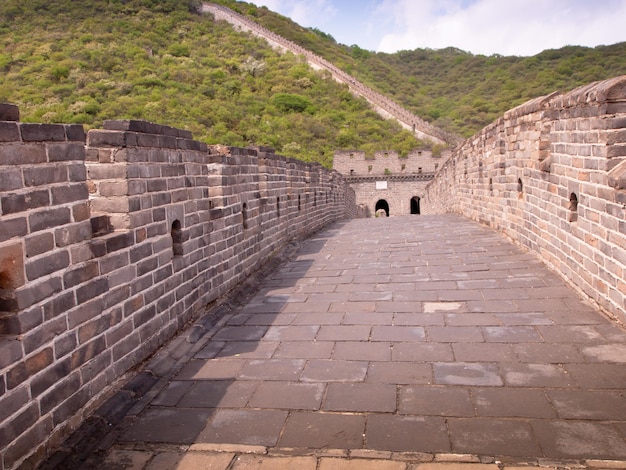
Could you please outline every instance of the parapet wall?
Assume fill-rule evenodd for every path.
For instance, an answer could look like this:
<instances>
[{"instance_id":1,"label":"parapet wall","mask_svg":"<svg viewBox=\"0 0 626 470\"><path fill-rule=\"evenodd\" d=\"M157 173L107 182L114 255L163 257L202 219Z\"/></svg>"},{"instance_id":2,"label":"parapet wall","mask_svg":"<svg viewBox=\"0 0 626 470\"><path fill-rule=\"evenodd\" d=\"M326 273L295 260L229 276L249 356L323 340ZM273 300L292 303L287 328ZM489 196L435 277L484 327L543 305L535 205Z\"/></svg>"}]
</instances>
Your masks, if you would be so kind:
<instances>
[{"instance_id":1,"label":"parapet wall","mask_svg":"<svg viewBox=\"0 0 626 470\"><path fill-rule=\"evenodd\" d=\"M18 123L16 107L0 106L0 469L18 468L27 457L31 464L44 458L100 404L124 374L152 354L184 326L205 314L207 305L240 284L287 242L312 233L330 222L356 213L354 193L337 172L274 154L268 149L212 147L193 140L189 132L140 121L108 121L102 130L91 130L86 137L82 126Z\"/></svg>"},{"instance_id":2,"label":"parapet wall","mask_svg":"<svg viewBox=\"0 0 626 470\"><path fill-rule=\"evenodd\" d=\"M626 322L626 75L579 88L567 94L555 94L534 100L514 109L457 148L427 187L422 204L423 213L455 212L490 226L534 252L562 276L607 312L622 321Z\"/></svg>"}]
</instances>

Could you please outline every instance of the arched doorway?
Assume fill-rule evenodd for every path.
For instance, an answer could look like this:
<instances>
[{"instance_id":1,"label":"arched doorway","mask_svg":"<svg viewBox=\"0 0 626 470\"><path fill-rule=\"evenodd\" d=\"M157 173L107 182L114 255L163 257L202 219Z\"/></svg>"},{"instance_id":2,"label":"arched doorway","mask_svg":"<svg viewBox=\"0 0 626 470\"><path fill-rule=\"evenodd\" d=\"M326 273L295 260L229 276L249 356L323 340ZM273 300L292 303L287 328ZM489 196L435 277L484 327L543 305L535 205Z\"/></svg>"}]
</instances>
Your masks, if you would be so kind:
<instances>
[{"instance_id":1,"label":"arched doorway","mask_svg":"<svg viewBox=\"0 0 626 470\"><path fill-rule=\"evenodd\" d=\"M410 213L413 214L420 214L420 198L416 196L415 196L411 199L410 204Z\"/></svg>"},{"instance_id":2,"label":"arched doorway","mask_svg":"<svg viewBox=\"0 0 626 470\"><path fill-rule=\"evenodd\" d=\"M375 206L375 213L378 214L380 210L384 211L386 217L390 216L389 215L389 206L386 200L382 199L381 199L379 200L378 200Z\"/></svg>"}]
</instances>

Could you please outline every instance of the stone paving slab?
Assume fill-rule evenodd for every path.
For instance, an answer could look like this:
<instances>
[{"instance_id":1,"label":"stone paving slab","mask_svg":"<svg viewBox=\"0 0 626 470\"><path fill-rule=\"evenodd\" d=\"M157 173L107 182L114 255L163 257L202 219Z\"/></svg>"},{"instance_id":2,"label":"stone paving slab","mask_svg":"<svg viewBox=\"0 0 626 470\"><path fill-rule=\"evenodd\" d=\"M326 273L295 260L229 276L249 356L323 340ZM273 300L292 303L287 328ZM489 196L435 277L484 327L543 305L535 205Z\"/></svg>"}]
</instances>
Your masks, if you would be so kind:
<instances>
[{"instance_id":1,"label":"stone paving slab","mask_svg":"<svg viewBox=\"0 0 626 470\"><path fill-rule=\"evenodd\" d=\"M339 223L303 242L297 255L264 280L250 302L229 313L187 353L182 364L154 388L142 407L118 426L117 437L101 468L147 468L177 468L291 468L295 465L305 468L476 469L513 468L513 464L619 468L626 457L626 332L587 303L531 254L513 245L493 231L456 215L353 220ZM106 466L122 459L129 463L124 467ZM207 451L195 455L196 445Z\"/></svg>"}]
</instances>

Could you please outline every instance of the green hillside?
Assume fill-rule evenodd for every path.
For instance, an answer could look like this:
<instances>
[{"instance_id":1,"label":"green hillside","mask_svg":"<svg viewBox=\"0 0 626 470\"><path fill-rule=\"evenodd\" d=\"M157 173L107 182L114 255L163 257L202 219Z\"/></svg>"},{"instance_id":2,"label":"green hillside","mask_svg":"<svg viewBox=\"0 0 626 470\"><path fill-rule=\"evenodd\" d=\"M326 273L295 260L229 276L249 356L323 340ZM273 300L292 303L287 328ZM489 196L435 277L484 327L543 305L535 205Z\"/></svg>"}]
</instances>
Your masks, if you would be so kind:
<instances>
[{"instance_id":1,"label":"green hillside","mask_svg":"<svg viewBox=\"0 0 626 470\"><path fill-rule=\"evenodd\" d=\"M238 146L267 145L286 155L331 166L334 150L342 148L367 150L394 149L404 154L422 144L395 122L381 119L364 100L355 98L345 87L315 72L293 54L279 55L262 40L234 31L229 25L195 13L195 6L186 0L54 0L2 0L0 8L0 101L19 105L22 121L80 123L88 128L100 126L105 119L142 119L192 130L195 138L206 142Z\"/></svg>"},{"instance_id":2,"label":"green hillside","mask_svg":"<svg viewBox=\"0 0 626 470\"><path fill-rule=\"evenodd\" d=\"M434 124L456 132L467 137L472 135L508 110L533 98L557 91L564 92L592 82L626 74L626 42L615 45L590 48L569 46L556 50L547 50L533 57L511 57L474 55L452 48L437 51L429 50L402 51L395 54L374 54L359 63L358 73L382 92L392 96L406 107ZM389 69L393 70L394 80L389 80Z\"/></svg>"},{"instance_id":3,"label":"green hillside","mask_svg":"<svg viewBox=\"0 0 626 470\"><path fill-rule=\"evenodd\" d=\"M258 8L251 4L229 0L214 0L252 18L257 22L324 57L372 88L390 97L424 119L442 128L469 137L509 109L536 97L559 91L564 92L592 82L626 74L626 43L594 48L566 47L556 50L547 50L533 57L515 57L475 55L453 48L439 50L419 49L391 54L370 52L355 45L348 46L336 43L332 37L318 30L302 28L290 20L263 7Z\"/></svg>"},{"instance_id":4,"label":"green hillside","mask_svg":"<svg viewBox=\"0 0 626 470\"><path fill-rule=\"evenodd\" d=\"M0 4L0 101L19 104L23 122L70 122L84 124L86 128L99 127L105 119L143 119L191 130L198 140L235 146L268 145L280 153L331 166L335 149L396 150L402 154L422 145L393 121L381 120L364 101L351 95L345 87L310 69L297 55L276 53L264 41L233 30L229 25L198 14L199 0L3 0ZM576 47L547 51L533 57L476 56L456 49L403 51L396 54L378 54L353 46L339 45L325 32L303 28L269 9L231 0L219 1L329 60L373 88L388 95L423 118L447 130L469 136L512 107L535 97L626 73L626 43L592 49Z\"/></svg>"}]
</instances>

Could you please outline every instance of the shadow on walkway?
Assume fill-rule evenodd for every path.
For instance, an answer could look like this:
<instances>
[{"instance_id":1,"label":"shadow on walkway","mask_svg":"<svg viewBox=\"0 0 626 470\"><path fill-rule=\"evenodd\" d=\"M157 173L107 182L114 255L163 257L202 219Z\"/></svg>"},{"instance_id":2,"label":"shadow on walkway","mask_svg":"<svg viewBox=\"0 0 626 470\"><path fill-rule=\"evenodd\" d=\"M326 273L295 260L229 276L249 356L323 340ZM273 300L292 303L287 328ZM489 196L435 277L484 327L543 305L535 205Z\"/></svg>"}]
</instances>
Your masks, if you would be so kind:
<instances>
[{"instance_id":1,"label":"shadow on walkway","mask_svg":"<svg viewBox=\"0 0 626 470\"><path fill-rule=\"evenodd\" d=\"M295 257L261 281L254 296L227 314L192 346L183 349L181 339L166 350L172 367L154 379L149 391L86 459L84 468L193 468L190 460L203 458L202 451L223 451L212 456L227 463L209 468L238 468L233 456L239 452L300 455L389 455L393 453L472 454L475 461L512 461L626 459L626 333L583 300L530 253L524 252L491 230L455 215L350 220L335 225L302 243Z\"/></svg>"}]
</instances>

